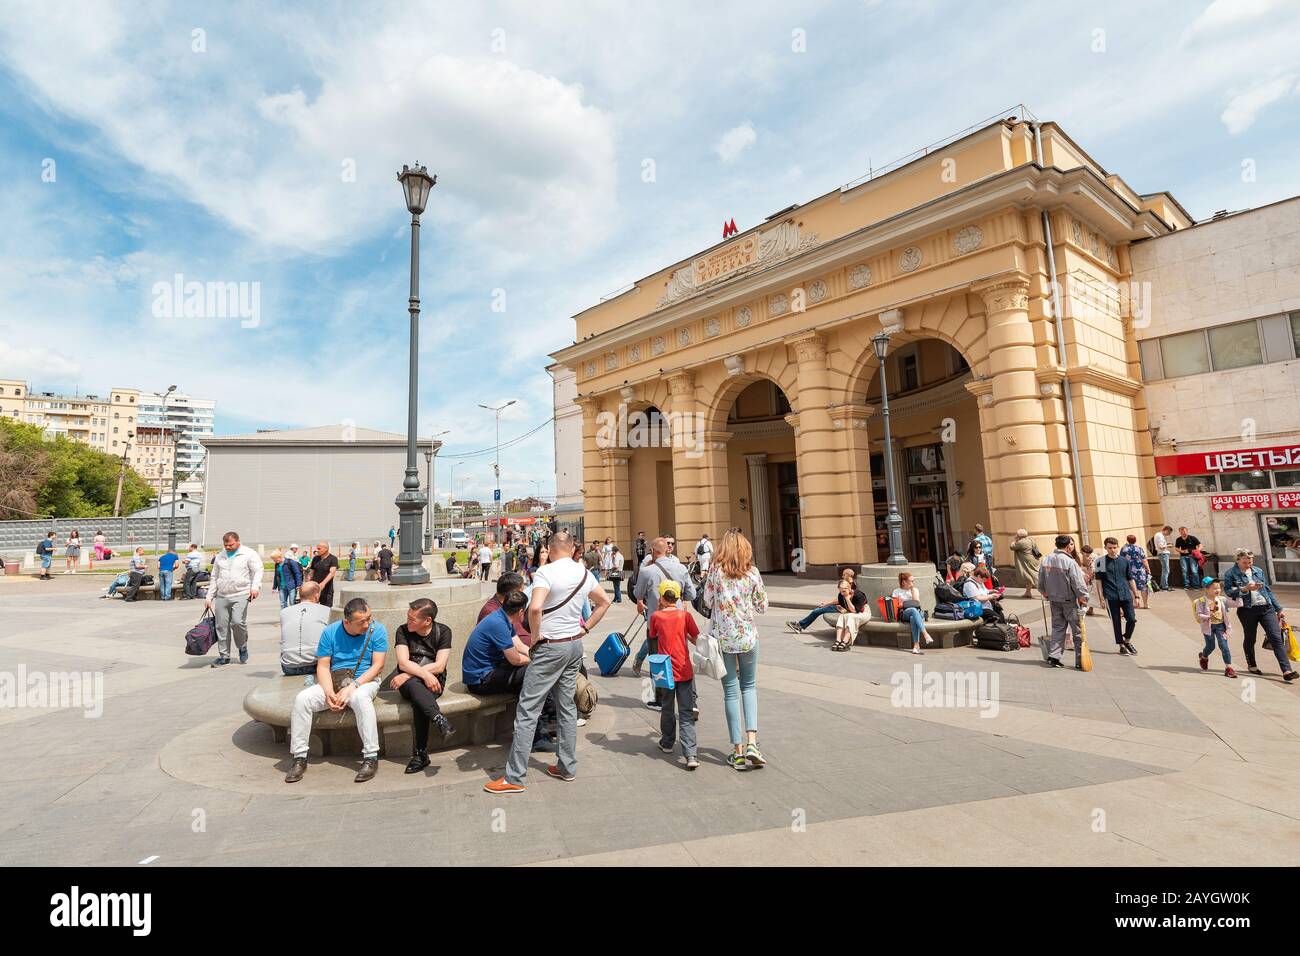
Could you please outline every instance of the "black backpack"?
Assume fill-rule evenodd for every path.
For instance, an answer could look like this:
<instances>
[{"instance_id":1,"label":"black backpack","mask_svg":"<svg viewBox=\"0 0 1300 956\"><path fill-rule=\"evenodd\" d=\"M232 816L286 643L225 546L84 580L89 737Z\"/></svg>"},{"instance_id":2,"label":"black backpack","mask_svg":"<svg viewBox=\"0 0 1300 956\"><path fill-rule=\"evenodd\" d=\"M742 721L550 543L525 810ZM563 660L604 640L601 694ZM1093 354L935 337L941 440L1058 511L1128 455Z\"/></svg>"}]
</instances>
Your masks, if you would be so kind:
<instances>
[{"instance_id":1,"label":"black backpack","mask_svg":"<svg viewBox=\"0 0 1300 956\"><path fill-rule=\"evenodd\" d=\"M940 579L935 582L934 589L937 604L949 604L953 605L964 599L957 582L949 583Z\"/></svg>"}]
</instances>

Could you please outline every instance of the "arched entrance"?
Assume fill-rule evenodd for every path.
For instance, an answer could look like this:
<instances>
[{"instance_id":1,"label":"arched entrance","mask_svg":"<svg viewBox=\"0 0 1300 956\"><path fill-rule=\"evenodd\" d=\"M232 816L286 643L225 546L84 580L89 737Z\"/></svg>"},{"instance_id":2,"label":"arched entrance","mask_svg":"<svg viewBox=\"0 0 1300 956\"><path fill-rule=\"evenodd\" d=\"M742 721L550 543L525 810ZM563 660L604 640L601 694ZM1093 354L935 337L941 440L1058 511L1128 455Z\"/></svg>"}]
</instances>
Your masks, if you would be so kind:
<instances>
[{"instance_id":1,"label":"arched entrance","mask_svg":"<svg viewBox=\"0 0 1300 956\"><path fill-rule=\"evenodd\" d=\"M620 440L621 447L627 449L628 509L629 531L634 538L638 531L645 531L648 539L663 534L673 534L676 525L675 488L670 428L667 418L656 404L637 404L626 407L624 428Z\"/></svg>"},{"instance_id":2,"label":"arched entrance","mask_svg":"<svg viewBox=\"0 0 1300 956\"><path fill-rule=\"evenodd\" d=\"M940 565L951 552L964 552L977 523L990 528L986 456L977 400L969 388L974 376L962 353L944 340L899 334L892 338L886 360L897 506L903 521L903 547L909 560ZM854 397L873 410L866 424L871 482L871 511L878 561L884 561L890 553L886 522L887 496L879 363L873 354L852 386Z\"/></svg>"}]
</instances>

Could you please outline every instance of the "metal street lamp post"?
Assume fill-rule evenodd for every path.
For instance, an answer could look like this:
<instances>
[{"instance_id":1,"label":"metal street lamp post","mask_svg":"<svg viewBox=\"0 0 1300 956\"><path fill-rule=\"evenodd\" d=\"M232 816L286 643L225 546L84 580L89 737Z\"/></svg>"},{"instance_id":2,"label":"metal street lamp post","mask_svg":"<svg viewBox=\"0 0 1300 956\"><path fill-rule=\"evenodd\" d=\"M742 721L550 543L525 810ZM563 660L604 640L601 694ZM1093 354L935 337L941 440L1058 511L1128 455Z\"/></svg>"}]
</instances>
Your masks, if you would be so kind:
<instances>
[{"instance_id":1,"label":"metal street lamp post","mask_svg":"<svg viewBox=\"0 0 1300 956\"><path fill-rule=\"evenodd\" d=\"M898 512L889 414L886 363L889 335L883 331L873 337L871 341L880 364L881 388L881 411L885 444L884 457L888 503L887 524L889 538L890 554L885 563L889 565L903 565L909 563L903 552L901 516Z\"/></svg>"},{"instance_id":2,"label":"metal street lamp post","mask_svg":"<svg viewBox=\"0 0 1300 956\"><path fill-rule=\"evenodd\" d=\"M432 436L430 448L425 451L427 500L426 509L426 526L424 530L424 537L423 550L425 554L431 553L435 519L436 489L433 483L433 464L438 448L435 440L444 435L449 434L449 430L445 430Z\"/></svg>"},{"instance_id":3,"label":"metal street lamp post","mask_svg":"<svg viewBox=\"0 0 1300 956\"><path fill-rule=\"evenodd\" d=\"M177 385L172 385L162 394L162 416L158 434L159 443L158 487L159 491L156 515L155 532L155 550L161 550L162 539L161 534L161 518L163 486L164 488L162 461L164 432L167 427L167 402L170 394L177 389ZM173 501L173 522L174 520L174 499Z\"/></svg>"},{"instance_id":4,"label":"metal street lamp post","mask_svg":"<svg viewBox=\"0 0 1300 956\"><path fill-rule=\"evenodd\" d=\"M399 511L400 549L397 567L390 576L391 586L427 584L431 577L421 557L421 521L427 500L420 487L417 459L418 395L419 255L420 216L424 211L436 177L429 174L426 168L417 163L414 169L405 165L397 177L403 187L407 208L411 215L410 288L408 304L409 318L408 426L407 435L407 459L402 490L394 501Z\"/></svg>"},{"instance_id":5,"label":"metal street lamp post","mask_svg":"<svg viewBox=\"0 0 1300 956\"><path fill-rule=\"evenodd\" d=\"M495 481L494 500L494 513L497 519L498 530L501 531L502 504L500 492L500 478L499 461L500 439L499 430L500 414L502 410L516 403L516 400L511 400L497 407L480 404L479 407L493 412L495 416L496 432L494 472Z\"/></svg>"},{"instance_id":6,"label":"metal street lamp post","mask_svg":"<svg viewBox=\"0 0 1300 956\"><path fill-rule=\"evenodd\" d=\"M126 464L130 446L130 442L134 437L135 432L129 431L126 434L126 439L120 463L115 500L113 511L113 517L118 517L120 513L121 498Z\"/></svg>"}]
</instances>

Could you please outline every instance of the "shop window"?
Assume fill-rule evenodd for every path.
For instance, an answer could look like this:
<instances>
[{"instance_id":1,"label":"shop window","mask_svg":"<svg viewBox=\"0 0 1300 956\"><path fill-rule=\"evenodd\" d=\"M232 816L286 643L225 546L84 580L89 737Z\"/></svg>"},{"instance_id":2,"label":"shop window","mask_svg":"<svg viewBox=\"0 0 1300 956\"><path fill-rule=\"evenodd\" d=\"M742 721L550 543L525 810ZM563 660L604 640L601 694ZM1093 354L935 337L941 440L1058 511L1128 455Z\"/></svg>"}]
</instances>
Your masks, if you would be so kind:
<instances>
[{"instance_id":1,"label":"shop window","mask_svg":"<svg viewBox=\"0 0 1300 956\"><path fill-rule=\"evenodd\" d=\"M1197 494L1214 493L1218 491L1215 475L1197 475L1195 476L1170 476L1163 479L1165 495Z\"/></svg>"},{"instance_id":2,"label":"shop window","mask_svg":"<svg viewBox=\"0 0 1300 956\"><path fill-rule=\"evenodd\" d=\"M1300 471L1274 471L1275 483L1277 487L1293 487L1300 486Z\"/></svg>"},{"instance_id":3,"label":"shop window","mask_svg":"<svg viewBox=\"0 0 1300 956\"><path fill-rule=\"evenodd\" d=\"M1291 312L1289 315L1289 321L1296 355L1300 356L1300 312Z\"/></svg>"},{"instance_id":4,"label":"shop window","mask_svg":"<svg viewBox=\"0 0 1300 956\"><path fill-rule=\"evenodd\" d=\"M1262 472L1245 472L1224 474L1220 476L1220 483L1224 492L1236 492L1268 489L1272 487L1269 473Z\"/></svg>"},{"instance_id":5,"label":"shop window","mask_svg":"<svg viewBox=\"0 0 1300 956\"><path fill-rule=\"evenodd\" d=\"M1219 371L1263 364L1263 358L1258 323L1254 320L1208 329L1209 348L1214 370Z\"/></svg>"},{"instance_id":6,"label":"shop window","mask_svg":"<svg viewBox=\"0 0 1300 956\"><path fill-rule=\"evenodd\" d=\"M1204 331L1197 331L1166 337L1160 341L1163 370L1166 377L1174 377L1205 373L1211 370Z\"/></svg>"}]
</instances>

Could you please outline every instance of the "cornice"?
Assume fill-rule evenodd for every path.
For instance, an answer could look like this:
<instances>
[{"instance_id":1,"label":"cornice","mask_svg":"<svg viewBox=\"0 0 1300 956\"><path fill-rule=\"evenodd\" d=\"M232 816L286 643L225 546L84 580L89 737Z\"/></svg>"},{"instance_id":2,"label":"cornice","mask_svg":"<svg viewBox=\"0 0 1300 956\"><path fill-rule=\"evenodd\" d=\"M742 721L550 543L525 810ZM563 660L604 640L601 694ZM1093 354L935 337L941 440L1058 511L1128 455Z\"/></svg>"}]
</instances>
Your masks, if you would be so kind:
<instances>
[{"instance_id":1,"label":"cornice","mask_svg":"<svg viewBox=\"0 0 1300 956\"><path fill-rule=\"evenodd\" d=\"M1109 391L1128 396L1136 395L1142 388L1142 383L1134 379L1104 370L1095 366L1075 367L1066 370L1065 377L1068 382L1094 386Z\"/></svg>"},{"instance_id":2,"label":"cornice","mask_svg":"<svg viewBox=\"0 0 1300 956\"><path fill-rule=\"evenodd\" d=\"M1029 164L1008 170L820 244L769 267L721 283L683 301L650 311L641 317L550 354L556 362L576 368L577 364L728 308L798 284L798 279L842 268L924 236L982 217L1007 206L1052 208L1067 207L1095 224L1099 219L1117 235L1106 234L1111 241L1126 242L1170 231L1152 212L1137 209L1087 166L1066 170Z\"/></svg>"}]
</instances>

